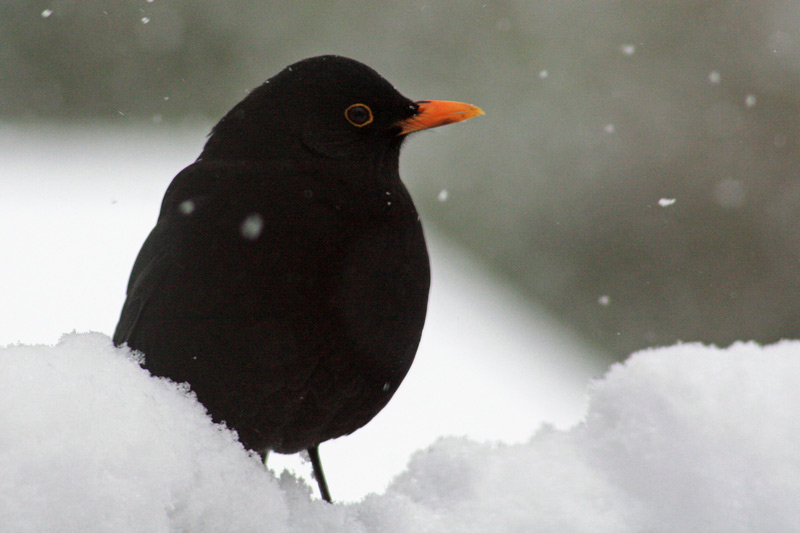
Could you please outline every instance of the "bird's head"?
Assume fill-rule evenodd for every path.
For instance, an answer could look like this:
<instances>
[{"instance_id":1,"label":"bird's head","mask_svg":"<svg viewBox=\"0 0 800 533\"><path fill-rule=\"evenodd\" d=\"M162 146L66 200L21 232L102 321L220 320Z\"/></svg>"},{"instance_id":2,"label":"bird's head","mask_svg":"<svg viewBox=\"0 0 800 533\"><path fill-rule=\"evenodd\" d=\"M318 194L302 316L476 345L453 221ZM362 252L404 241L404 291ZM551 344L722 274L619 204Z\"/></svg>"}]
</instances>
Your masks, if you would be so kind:
<instances>
[{"instance_id":1,"label":"bird's head","mask_svg":"<svg viewBox=\"0 0 800 533\"><path fill-rule=\"evenodd\" d=\"M358 160L384 156L389 151L397 152L402 141L408 133L465 120L484 113L478 107L457 102L435 101L412 101L401 94L376 71L358 61L338 56L320 56L303 60L288 67L252 91L215 126L202 154L201 159L289 159L312 155L329 158Z\"/></svg>"}]
</instances>

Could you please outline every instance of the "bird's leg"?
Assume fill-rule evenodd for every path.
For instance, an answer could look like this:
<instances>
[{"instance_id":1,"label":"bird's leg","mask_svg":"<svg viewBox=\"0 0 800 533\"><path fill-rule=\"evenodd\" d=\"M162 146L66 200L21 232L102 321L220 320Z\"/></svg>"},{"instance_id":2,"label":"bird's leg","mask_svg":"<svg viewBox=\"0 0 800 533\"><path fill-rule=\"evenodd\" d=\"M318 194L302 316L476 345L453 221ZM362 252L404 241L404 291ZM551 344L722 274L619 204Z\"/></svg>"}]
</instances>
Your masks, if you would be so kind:
<instances>
[{"instance_id":1,"label":"bird's leg","mask_svg":"<svg viewBox=\"0 0 800 533\"><path fill-rule=\"evenodd\" d=\"M317 481L319 487L321 498L329 503L332 503L331 497L323 471L319 454L318 446L315 445L307 449L313 468L313 474Z\"/></svg>"},{"instance_id":2,"label":"bird's leg","mask_svg":"<svg viewBox=\"0 0 800 533\"><path fill-rule=\"evenodd\" d=\"M255 452L259 455L260 459L261 458L262 462L266 468L266 464L269 452L269 449L265 449L263 450Z\"/></svg>"}]
</instances>

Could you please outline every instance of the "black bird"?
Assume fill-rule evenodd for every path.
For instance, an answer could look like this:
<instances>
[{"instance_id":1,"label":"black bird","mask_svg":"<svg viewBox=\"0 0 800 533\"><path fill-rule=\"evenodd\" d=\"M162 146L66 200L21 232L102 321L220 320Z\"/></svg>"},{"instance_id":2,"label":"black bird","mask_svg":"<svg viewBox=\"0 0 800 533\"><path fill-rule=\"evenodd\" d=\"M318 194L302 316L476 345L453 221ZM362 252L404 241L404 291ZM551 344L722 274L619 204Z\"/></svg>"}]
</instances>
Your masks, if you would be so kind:
<instances>
[{"instance_id":1,"label":"black bird","mask_svg":"<svg viewBox=\"0 0 800 533\"><path fill-rule=\"evenodd\" d=\"M176 176L165 193L158 220L134 263L114 341L144 353L144 366L154 375L188 383L214 419L235 430L244 446L265 456L269 449L282 454L308 450L323 499L330 501L318 454L318 443L353 432L367 423L387 404L406 374L415 356L425 319L430 278L428 254L418 214L399 176L399 150L408 133L468 119L483 113L478 107L455 102L409 100L372 69L354 60L336 56L320 56L295 63L255 89L223 117L213 129L199 158Z\"/></svg>"}]
</instances>

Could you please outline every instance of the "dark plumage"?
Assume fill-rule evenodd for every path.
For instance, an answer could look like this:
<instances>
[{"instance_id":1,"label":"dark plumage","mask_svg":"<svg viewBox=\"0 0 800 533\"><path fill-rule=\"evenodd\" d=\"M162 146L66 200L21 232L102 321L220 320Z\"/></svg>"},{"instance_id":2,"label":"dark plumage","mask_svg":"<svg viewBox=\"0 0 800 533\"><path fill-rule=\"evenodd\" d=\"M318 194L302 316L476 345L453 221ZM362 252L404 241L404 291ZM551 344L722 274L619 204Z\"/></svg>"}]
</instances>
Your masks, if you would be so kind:
<instances>
[{"instance_id":1,"label":"dark plumage","mask_svg":"<svg viewBox=\"0 0 800 533\"><path fill-rule=\"evenodd\" d=\"M317 444L355 431L375 416L395 393L414 359L425 319L430 276L427 251L418 214L398 174L399 151L406 133L472 117L482 112L469 104L407 100L370 67L343 57L322 56L295 63L251 92L216 124L199 158L175 177L164 197L157 223L141 249L133 268L114 341L145 353L145 366L152 374L188 383L214 419L236 430L243 445L263 454L269 449L283 454L309 449L324 499L330 500L319 464Z\"/></svg>"}]
</instances>

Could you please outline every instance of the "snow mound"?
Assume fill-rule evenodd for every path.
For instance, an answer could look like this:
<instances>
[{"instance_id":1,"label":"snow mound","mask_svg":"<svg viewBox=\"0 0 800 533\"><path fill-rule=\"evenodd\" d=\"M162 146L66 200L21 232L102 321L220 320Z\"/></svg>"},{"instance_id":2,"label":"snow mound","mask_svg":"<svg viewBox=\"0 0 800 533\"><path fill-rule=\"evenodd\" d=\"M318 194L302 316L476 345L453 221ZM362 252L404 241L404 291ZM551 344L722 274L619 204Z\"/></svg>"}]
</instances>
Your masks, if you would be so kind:
<instances>
[{"instance_id":1,"label":"snow mound","mask_svg":"<svg viewBox=\"0 0 800 533\"><path fill-rule=\"evenodd\" d=\"M269 520L284 522L289 514L276 481L264 473L257 459L247 454L232 432L212 423L202 406L182 387L167 380L154 378L124 351L116 349L107 335L93 334L65 335L55 347L17 345L0 350L0 416L3 428L0 439L0 525L9 530L53 531L109 531L226 530L232 523L242 530L255 530Z\"/></svg>"},{"instance_id":2,"label":"snow mound","mask_svg":"<svg viewBox=\"0 0 800 533\"><path fill-rule=\"evenodd\" d=\"M726 350L694 344L644 351L613 367L604 378L591 383L586 421L567 432L543 428L527 443L513 446L478 444L450 438L414 455L408 468L389 489L389 495L400 495L416 506L415 515L425 516L406 531L800 531L800 386L800 341L786 341L766 347L740 342Z\"/></svg>"},{"instance_id":3,"label":"snow mound","mask_svg":"<svg viewBox=\"0 0 800 533\"><path fill-rule=\"evenodd\" d=\"M103 334L68 334L55 346L14 345L0 350L0 525L14 531L74 530L89 531L345 531L352 532L463 531L800 531L800 376L800 341L786 341L766 347L741 343L725 349L688 344L639 352L590 385L590 408L583 423L565 432L543 427L525 444L482 443L447 437L414 454L406 471L397 477L384 494L370 495L357 504L327 506L312 496L312 489L285 472L277 478L239 445L233 432L214 424L184 387L149 376L125 350L115 348Z\"/></svg>"}]
</instances>

